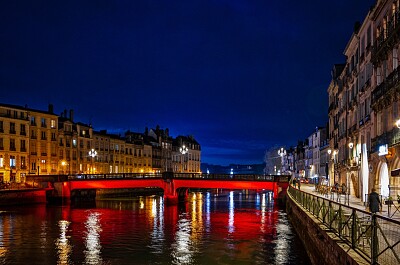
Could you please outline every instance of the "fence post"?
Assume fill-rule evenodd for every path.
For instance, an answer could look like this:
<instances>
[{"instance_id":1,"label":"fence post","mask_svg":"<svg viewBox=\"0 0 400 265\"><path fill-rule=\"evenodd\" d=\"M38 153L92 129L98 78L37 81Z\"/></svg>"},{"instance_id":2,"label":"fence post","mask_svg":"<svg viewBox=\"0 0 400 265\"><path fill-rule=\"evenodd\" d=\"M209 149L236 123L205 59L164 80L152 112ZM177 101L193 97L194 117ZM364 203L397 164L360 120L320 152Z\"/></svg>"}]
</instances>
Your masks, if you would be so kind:
<instances>
[{"instance_id":1,"label":"fence post","mask_svg":"<svg viewBox=\"0 0 400 265\"><path fill-rule=\"evenodd\" d=\"M352 223L351 240L352 248L355 249L356 245L357 230L356 217L356 210L354 209L352 209Z\"/></svg>"},{"instance_id":2,"label":"fence post","mask_svg":"<svg viewBox=\"0 0 400 265\"><path fill-rule=\"evenodd\" d=\"M371 236L371 264L379 264L377 263L378 255L378 246L377 227L377 219L375 214L372 214L371 223L371 227L372 231Z\"/></svg>"}]
</instances>

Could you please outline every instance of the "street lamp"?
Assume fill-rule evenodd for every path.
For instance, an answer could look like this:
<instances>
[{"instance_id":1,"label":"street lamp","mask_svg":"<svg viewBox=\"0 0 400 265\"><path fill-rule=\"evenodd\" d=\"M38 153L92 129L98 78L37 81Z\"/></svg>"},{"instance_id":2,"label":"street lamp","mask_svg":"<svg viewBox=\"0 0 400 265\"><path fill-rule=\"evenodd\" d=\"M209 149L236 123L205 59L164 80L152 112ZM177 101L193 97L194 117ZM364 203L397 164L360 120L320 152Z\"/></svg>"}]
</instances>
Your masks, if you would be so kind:
<instances>
[{"instance_id":1,"label":"street lamp","mask_svg":"<svg viewBox=\"0 0 400 265\"><path fill-rule=\"evenodd\" d=\"M182 172L184 171L183 168L184 170L183 164L184 166L184 160L183 162L184 155L188 153L189 150L188 149L184 144L179 150L182 155L181 158L182 156L181 160L182 164Z\"/></svg>"},{"instance_id":2,"label":"street lamp","mask_svg":"<svg viewBox=\"0 0 400 265\"><path fill-rule=\"evenodd\" d=\"M333 162L333 167L334 179L333 177L334 181L334 185L336 182L336 156L338 155L338 151L337 150L333 150L333 151L330 149L328 149L328 153L330 157L330 158ZM332 158L331 156L332 153Z\"/></svg>"},{"instance_id":3,"label":"street lamp","mask_svg":"<svg viewBox=\"0 0 400 265\"><path fill-rule=\"evenodd\" d=\"M346 171L348 171L346 175L346 183L347 189L346 193L347 197L347 202L349 206L350 185L349 180L350 169L352 165L351 163L352 155L351 157L352 151L352 150L354 146L353 142L350 142L348 145L350 150L349 155L349 165L347 169L349 169Z\"/></svg>"},{"instance_id":4,"label":"street lamp","mask_svg":"<svg viewBox=\"0 0 400 265\"><path fill-rule=\"evenodd\" d=\"M97 155L97 151L93 149L91 149L88 154L90 154L88 155L92 158L91 161L92 159L91 163L92 161L91 169L91 173L93 173L93 161L94 159Z\"/></svg>"},{"instance_id":5,"label":"street lamp","mask_svg":"<svg viewBox=\"0 0 400 265\"><path fill-rule=\"evenodd\" d=\"M286 171L285 166L284 156L286 155L286 150L282 147L278 150L278 154L281 158L281 174L282 174Z\"/></svg>"},{"instance_id":6,"label":"street lamp","mask_svg":"<svg viewBox=\"0 0 400 265\"><path fill-rule=\"evenodd\" d=\"M398 128L400 128L400 119L398 119L395 123Z\"/></svg>"},{"instance_id":7,"label":"street lamp","mask_svg":"<svg viewBox=\"0 0 400 265\"><path fill-rule=\"evenodd\" d=\"M68 163L64 160L63 161L62 159L61 164L63 168L63 173L66 173L66 169L65 169Z\"/></svg>"}]
</instances>

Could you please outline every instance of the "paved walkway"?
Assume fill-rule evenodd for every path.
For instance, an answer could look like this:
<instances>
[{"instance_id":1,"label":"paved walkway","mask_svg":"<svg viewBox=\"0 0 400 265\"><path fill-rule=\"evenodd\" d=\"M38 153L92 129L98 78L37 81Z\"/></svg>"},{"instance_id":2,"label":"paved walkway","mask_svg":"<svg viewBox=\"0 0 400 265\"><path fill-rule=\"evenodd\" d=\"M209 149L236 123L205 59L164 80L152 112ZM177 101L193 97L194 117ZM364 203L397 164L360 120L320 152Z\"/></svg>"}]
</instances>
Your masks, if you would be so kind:
<instances>
[{"instance_id":1,"label":"paved walkway","mask_svg":"<svg viewBox=\"0 0 400 265\"><path fill-rule=\"evenodd\" d=\"M315 185L311 184L305 184L301 183L301 190L311 194L338 202L362 210L366 210L366 204L364 205L360 198L358 198L351 194L348 196L349 200L349 205L347 199L347 195L343 195L339 195L339 199L336 193L325 195L320 193L315 190ZM395 200L393 205L389 206L382 203L382 211L376 214L396 220L400 221L400 204Z\"/></svg>"}]
</instances>

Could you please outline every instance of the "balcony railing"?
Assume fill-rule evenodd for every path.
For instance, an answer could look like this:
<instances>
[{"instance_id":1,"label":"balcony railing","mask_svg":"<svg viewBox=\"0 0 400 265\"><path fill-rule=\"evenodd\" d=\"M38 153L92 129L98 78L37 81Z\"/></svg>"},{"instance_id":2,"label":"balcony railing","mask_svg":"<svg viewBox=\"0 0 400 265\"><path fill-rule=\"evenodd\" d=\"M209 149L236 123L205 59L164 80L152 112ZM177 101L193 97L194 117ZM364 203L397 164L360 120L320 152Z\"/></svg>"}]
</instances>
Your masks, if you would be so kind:
<instances>
[{"instance_id":1,"label":"balcony railing","mask_svg":"<svg viewBox=\"0 0 400 265\"><path fill-rule=\"evenodd\" d=\"M372 95L371 104L372 106L376 104L380 99L386 95L393 89L397 86L399 85L400 78L400 67L399 67L389 74L389 75L383 82L372 91Z\"/></svg>"},{"instance_id":2,"label":"balcony railing","mask_svg":"<svg viewBox=\"0 0 400 265\"><path fill-rule=\"evenodd\" d=\"M371 148L372 152L377 152L379 148L379 146L387 144L389 148L390 147L393 146L399 143L400 143L400 131L397 127L389 131L384 133L379 136L376 137L371 140Z\"/></svg>"},{"instance_id":3,"label":"balcony railing","mask_svg":"<svg viewBox=\"0 0 400 265\"><path fill-rule=\"evenodd\" d=\"M388 21L386 30L382 30L381 34L377 37L373 47L372 54L371 58L373 63L375 64L381 60L383 59L386 54L387 50L391 50L397 42L399 38L399 32L398 32L400 17L398 9L395 13Z\"/></svg>"}]
</instances>

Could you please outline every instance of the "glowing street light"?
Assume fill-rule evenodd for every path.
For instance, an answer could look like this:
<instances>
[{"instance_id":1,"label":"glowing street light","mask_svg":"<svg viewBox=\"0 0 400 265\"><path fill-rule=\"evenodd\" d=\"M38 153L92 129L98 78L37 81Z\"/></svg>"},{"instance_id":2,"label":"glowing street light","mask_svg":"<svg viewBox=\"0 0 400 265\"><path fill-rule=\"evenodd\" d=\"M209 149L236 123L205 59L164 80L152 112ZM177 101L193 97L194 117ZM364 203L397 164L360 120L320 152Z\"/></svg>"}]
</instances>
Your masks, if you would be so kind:
<instances>
[{"instance_id":1,"label":"glowing street light","mask_svg":"<svg viewBox=\"0 0 400 265\"><path fill-rule=\"evenodd\" d=\"M184 165L183 167L184 161L183 161L184 159L184 155L188 153L189 150L188 149L184 144L179 150L182 156L181 155L182 169L182 173L184 170Z\"/></svg>"},{"instance_id":2,"label":"glowing street light","mask_svg":"<svg viewBox=\"0 0 400 265\"><path fill-rule=\"evenodd\" d=\"M93 173L93 161L94 159L97 155L97 151L93 149L91 149L88 154L89 154L89 155L92 159L91 173Z\"/></svg>"},{"instance_id":3,"label":"glowing street light","mask_svg":"<svg viewBox=\"0 0 400 265\"><path fill-rule=\"evenodd\" d=\"M400 119L398 119L395 123L398 128L400 128Z\"/></svg>"},{"instance_id":4,"label":"glowing street light","mask_svg":"<svg viewBox=\"0 0 400 265\"><path fill-rule=\"evenodd\" d=\"M278 151L278 155L281 156L281 174L282 174L286 171L285 166L284 156L286 156L286 151L282 146Z\"/></svg>"},{"instance_id":5,"label":"glowing street light","mask_svg":"<svg viewBox=\"0 0 400 265\"><path fill-rule=\"evenodd\" d=\"M64 160L61 161L61 165L63 168L63 172L68 172L68 174L70 174L69 170L70 172L70 167L68 162ZM68 171L66 171L66 167L68 164Z\"/></svg>"}]
</instances>

